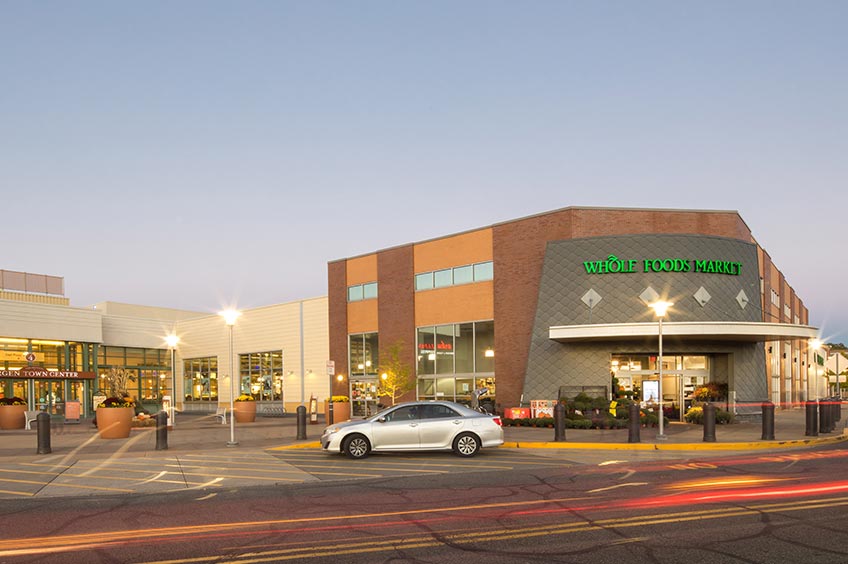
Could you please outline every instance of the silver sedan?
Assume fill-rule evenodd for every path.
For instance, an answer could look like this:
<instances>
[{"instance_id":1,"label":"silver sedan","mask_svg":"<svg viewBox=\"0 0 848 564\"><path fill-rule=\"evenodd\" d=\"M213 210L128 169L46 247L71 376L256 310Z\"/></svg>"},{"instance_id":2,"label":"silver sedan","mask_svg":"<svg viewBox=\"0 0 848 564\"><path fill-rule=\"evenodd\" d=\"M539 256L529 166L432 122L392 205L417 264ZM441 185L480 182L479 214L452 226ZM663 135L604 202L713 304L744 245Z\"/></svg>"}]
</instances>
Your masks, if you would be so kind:
<instances>
[{"instance_id":1,"label":"silver sedan","mask_svg":"<svg viewBox=\"0 0 848 564\"><path fill-rule=\"evenodd\" d=\"M342 452L354 459L363 458L371 452L383 452L417 450L451 450L460 456L468 457L473 456L482 448L503 445L504 436L500 417L479 412L456 403L445 401L416 401L397 404L363 420L352 420L331 425L325 428L321 438L322 448L328 452Z\"/></svg>"}]
</instances>

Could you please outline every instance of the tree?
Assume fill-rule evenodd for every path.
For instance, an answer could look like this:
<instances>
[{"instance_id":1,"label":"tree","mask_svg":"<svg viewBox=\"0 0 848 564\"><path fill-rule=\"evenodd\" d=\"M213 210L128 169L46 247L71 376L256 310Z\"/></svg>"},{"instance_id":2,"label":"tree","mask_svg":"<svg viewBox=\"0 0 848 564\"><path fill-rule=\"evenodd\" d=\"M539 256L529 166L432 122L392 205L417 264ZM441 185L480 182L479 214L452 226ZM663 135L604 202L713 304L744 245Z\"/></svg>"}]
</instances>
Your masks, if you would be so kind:
<instances>
[{"instance_id":1,"label":"tree","mask_svg":"<svg viewBox=\"0 0 848 564\"><path fill-rule=\"evenodd\" d=\"M403 361L403 341L397 341L388 348L385 360L381 360L379 370L380 376L378 390L378 396L391 398L390 399L393 406L397 399L413 389L415 384L412 375L410 365Z\"/></svg>"}]
</instances>

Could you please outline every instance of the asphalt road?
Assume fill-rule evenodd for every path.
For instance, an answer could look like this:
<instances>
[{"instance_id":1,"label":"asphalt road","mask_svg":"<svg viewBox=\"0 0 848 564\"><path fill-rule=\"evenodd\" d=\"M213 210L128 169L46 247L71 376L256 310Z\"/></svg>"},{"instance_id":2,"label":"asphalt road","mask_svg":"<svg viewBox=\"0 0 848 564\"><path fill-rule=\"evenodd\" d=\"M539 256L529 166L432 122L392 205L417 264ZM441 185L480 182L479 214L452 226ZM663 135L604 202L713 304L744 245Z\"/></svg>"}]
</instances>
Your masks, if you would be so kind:
<instances>
[{"instance_id":1,"label":"asphalt road","mask_svg":"<svg viewBox=\"0 0 848 564\"><path fill-rule=\"evenodd\" d=\"M698 563L848 562L848 482L844 475L848 450L839 445L812 449L676 460L576 460L574 451L557 454L494 450L466 460L440 453L409 456L373 456L361 462L335 457L317 480L246 487L224 487L150 494L10 499L1 501L0 562L247 563L290 561L324 563L468 563L470 558L488 563L547 562L613 563ZM308 473L311 460L301 454L286 453L286 462Z\"/></svg>"}]
</instances>

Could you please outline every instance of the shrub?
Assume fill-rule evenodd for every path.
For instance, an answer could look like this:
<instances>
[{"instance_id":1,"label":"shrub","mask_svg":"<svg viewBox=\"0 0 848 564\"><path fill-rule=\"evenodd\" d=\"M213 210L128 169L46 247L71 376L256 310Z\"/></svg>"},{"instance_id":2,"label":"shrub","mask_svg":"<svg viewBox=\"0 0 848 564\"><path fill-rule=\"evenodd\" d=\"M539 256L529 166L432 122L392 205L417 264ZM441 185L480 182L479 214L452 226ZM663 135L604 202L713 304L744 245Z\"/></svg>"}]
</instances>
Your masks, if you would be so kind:
<instances>
[{"instance_id":1,"label":"shrub","mask_svg":"<svg viewBox=\"0 0 848 564\"><path fill-rule=\"evenodd\" d=\"M592 424L591 420L585 419L580 419L578 420L572 420L572 428L577 429L587 429L591 428Z\"/></svg>"},{"instance_id":2,"label":"shrub","mask_svg":"<svg viewBox=\"0 0 848 564\"><path fill-rule=\"evenodd\" d=\"M703 425L704 414L703 413L703 408L699 406L695 406L690 408L684 415L684 418L687 423L698 424ZM734 417L732 413L718 409L716 411L716 424L729 424L734 421Z\"/></svg>"},{"instance_id":3,"label":"shrub","mask_svg":"<svg viewBox=\"0 0 848 564\"><path fill-rule=\"evenodd\" d=\"M583 412L587 411L591 409L593 400L588 395L583 392L574 397L573 403L574 409L579 410Z\"/></svg>"},{"instance_id":4,"label":"shrub","mask_svg":"<svg viewBox=\"0 0 848 564\"><path fill-rule=\"evenodd\" d=\"M26 401L20 397L14 396L12 397L6 397L0 398L0 405L26 405Z\"/></svg>"}]
</instances>

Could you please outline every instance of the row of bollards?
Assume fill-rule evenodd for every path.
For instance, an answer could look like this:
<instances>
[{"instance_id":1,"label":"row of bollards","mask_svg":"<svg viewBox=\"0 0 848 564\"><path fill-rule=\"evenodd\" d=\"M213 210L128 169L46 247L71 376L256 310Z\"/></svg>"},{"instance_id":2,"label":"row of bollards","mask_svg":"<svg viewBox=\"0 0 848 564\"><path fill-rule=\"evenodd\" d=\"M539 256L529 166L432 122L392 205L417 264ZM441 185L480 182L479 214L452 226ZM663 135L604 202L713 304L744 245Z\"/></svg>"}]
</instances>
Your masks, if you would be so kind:
<instances>
[{"instance_id":1,"label":"row of bollards","mask_svg":"<svg viewBox=\"0 0 848 564\"><path fill-rule=\"evenodd\" d=\"M828 433L833 432L836 428L836 423L841 420L841 406L842 402L841 398L826 398L816 401L810 401L806 402L806 425L805 436L818 436L819 433Z\"/></svg>"},{"instance_id":2,"label":"row of bollards","mask_svg":"<svg viewBox=\"0 0 848 564\"><path fill-rule=\"evenodd\" d=\"M43 412L38 414L36 418L37 432L37 454L48 454L52 453L51 441L51 419L49 413ZM167 412L163 410L158 413L155 417L156 421L156 426L155 430L156 436L155 450L168 450L168 420L169 416ZM306 440L306 421L307 415L305 406L299 406L297 409L297 440ZM332 403L330 408L332 411Z\"/></svg>"},{"instance_id":3,"label":"row of bollards","mask_svg":"<svg viewBox=\"0 0 848 564\"><path fill-rule=\"evenodd\" d=\"M836 423L841 420L841 406L842 402L840 398L828 398L817 401L806 401L806 436L816 436L820 433L829 433L835 431ZM51 442L51 428L50 415L42 411L36 418L37 428L37 454L48 454L52 453ZM703 442L716 442L716 406L708 402L703 409ZM765 401L762 405L762 440L775 440L774 426L775 404ZM168 450L168 413L163 410L156 415L156 450ZM641 425L639 404L632 403L629 407L628 443L639 443ZM554 424L555 432L554 441L561 442L566 441L565 422L565 406L559 402L554 409ZM307 440L307 407L300 405L296 409L297 425L297 440ZM333 423L333 406L329 403L329 424Z\"/></svg>"}]
</instances>

